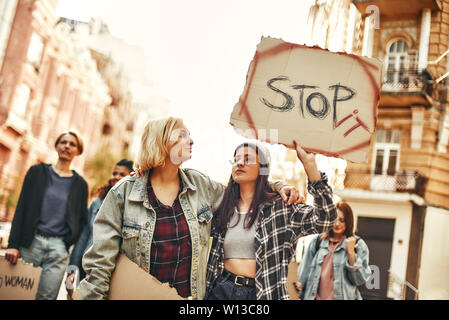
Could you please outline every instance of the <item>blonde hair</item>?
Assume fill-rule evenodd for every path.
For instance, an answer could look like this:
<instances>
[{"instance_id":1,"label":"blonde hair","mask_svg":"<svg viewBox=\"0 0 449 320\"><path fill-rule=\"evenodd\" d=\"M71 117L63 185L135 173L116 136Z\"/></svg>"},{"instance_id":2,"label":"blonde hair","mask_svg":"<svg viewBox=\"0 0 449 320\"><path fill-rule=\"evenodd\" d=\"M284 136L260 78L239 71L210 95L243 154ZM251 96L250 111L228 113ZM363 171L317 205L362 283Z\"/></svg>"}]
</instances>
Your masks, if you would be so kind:
<instances>
[{"instance_id":1,"label":"blonde hair","mask_svg":"<svg viewBox=\"0 0 449 320\"><path fill-rule=\"evenodd\" d=\"M84 145L83 141L79 135L78 133L73 130L69 130L60 134L57 138L55 142L55 147L57 146L61 139L64 135L69 134L73 136L76 139L77 143L77 148L79 152L79 156L80 155L82 154L84 149Z\"/></svg>"},{"instance_id":2,"label":"blonde hair","mask_svg":"<svg viewBox=\"0 0 449 320\"><path fill-rule=\"evenodd\" d=\"M136 166L144 171L150 170L152 168L162 166L165 164L165 160L169 153L169 148L176 142L171 139L173 131L176 126L184 125L182 119L173 117L164 118L148 121L141 137L141 146L137 157Z\"/></svg>"}]
</instances>

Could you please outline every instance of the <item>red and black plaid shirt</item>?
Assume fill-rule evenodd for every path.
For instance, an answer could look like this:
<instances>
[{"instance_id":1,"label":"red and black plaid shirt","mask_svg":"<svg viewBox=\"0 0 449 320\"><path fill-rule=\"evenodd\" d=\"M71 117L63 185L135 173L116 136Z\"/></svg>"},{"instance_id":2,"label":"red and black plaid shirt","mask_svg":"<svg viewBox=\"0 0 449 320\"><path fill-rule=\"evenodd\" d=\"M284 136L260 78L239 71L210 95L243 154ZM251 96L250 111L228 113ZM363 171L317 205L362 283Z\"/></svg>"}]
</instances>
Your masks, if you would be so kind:
<instances>
[{"instance_id":1,"label":"red and black plaid shirt","mask_svg":"<svg viewBox=\"0 0 449 320\"><path fill-rule=\"evenodd\" d=\"M150 274L163 283L168 282L170 286L175 287L179 295L185 298L190 296L190 281L192 250L189 228L179 201L179 195L182 190L182 182L176 199L171 207L160 203L155 194L151 185L150 179L148 179L147 192L150 204L156 212L156 222L155 229L151 246L150 265Z\"/></svg>"}]
</instances>

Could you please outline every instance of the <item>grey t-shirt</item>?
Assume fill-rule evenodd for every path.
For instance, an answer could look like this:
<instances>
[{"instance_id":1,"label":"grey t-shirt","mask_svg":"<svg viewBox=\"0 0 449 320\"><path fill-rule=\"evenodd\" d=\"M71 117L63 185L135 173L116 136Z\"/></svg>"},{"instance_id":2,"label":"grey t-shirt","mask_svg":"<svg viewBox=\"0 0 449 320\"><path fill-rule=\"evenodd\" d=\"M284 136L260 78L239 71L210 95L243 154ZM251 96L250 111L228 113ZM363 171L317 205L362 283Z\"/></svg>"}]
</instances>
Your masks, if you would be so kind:
<instances>
[{"instance_id":1,"label":"grey t-shirt","mask_svg":"<svg viewBox=\"0 0 449 320\"><path fill-rule=\"evenodd\" d=\"M69 233L70 229L66 221L66 217L68 212L68 200L73 177L62 177L57 174L51 166L49 167L50 175L50 180L46 189L42 203L40 219L37 226L37 229L46 233L57 236L63 236Z\"/></svg>"},{"instance_id":2,"label":"grey t-shirt","mask_svg":"<svg viewBox=\"0 0 449 320\"><path fill-rule=\"evenodd\" d=\"M244 224L246 213L241 213L236 210L231 220L225 236L224 243L224 259L234 258L249 259L255 259L255 243L256 223L253 224L250 229L245 229ZM239 216L241 217L238 223L234 228L234 226Z\"/></svg>"}]
</instances>

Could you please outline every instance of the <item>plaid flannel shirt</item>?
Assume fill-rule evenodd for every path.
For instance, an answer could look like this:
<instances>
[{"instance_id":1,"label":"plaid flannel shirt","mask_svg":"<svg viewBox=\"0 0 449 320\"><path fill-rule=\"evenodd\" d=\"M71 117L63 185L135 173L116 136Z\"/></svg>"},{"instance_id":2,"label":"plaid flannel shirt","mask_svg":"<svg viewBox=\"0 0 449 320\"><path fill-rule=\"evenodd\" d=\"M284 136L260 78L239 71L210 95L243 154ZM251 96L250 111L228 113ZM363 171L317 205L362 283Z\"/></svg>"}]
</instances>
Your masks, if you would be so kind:
<instances>
[{"instance_id":1,"label":"plaid flannel shirt","mask_svg":"<svg viewBox=\"0 0 449 320\"><path fill-rule=\"evenodd\" d=\"M286 206L281 197L277 196L273 199L262 204L259 208L259 215L257 223L255 240L256 258L256 295L258 300L288 300L289 296L286 287L288 265L295 251L298 239L303 236L321 233L332 227L337 217L336 207L332 198L332 188L327 184L327 175L321 172L321 179L312 183L308 180L308 191L314 198L314 205L310 206L303 203ZM211 234L213 240L208 262L206 282L206 292L208 293L214 288L216 279L221 275L224 269L224 251L223 246L225 233L219 234L215 230L213 221Z\"/></svg>"},{"instance_id":2,"label":"plaid flannel shirt","mask_svg":"<svg viewBox=\"0 0 449 320\"><path fill-rule=\"evenodd\" d=\"M179 199L179 195L183 189L181 179L178 195L171 207L160 203L156 196L152 187L150 179L148 179L147 188L148 198L150 205L157 211L155 228L151 244L150 265L150 274L157 278L162 283L167 282L176 289L180 296L186 298L191 295L190 288L190 277L191 271L192 249L190 231L182 208Z\"/></svg>"}]
</instances>

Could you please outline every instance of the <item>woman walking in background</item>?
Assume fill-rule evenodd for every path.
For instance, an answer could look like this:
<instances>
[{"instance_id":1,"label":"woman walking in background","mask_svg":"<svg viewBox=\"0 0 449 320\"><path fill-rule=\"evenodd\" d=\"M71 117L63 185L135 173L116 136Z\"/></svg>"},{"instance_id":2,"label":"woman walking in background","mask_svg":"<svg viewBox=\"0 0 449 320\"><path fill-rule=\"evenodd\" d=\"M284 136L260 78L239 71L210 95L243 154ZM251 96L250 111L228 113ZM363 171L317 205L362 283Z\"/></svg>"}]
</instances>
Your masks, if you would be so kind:
<instances>
[{"instance_id":1,"label":"woman walking in background","mask_svg":"<svg viewBox=\"0 0 449 320\"><path fill-rule=\"evenodd\" d=\"M295 250L298 238L310 234L322 232L333 225L336 217L336 210L332 198L332 190L327 183L327 176L318 171L313 154L308 154L295 142L298 159L302 162L309 179L308 190L315 197L314 206L303 204L286 205L278 195L272 193L267 184L270 159L268 150L258 141L240 144L235 151L232 172L222 203L214 217L212 228L213 242L208 264L207 281L208 300L284 300L289 299L286 287L288 265Z\"/></svg>"},{"instance_id":2,"label":"woman walking in background","mask_svg":"<svg viewBox=\"0 0 449 320\"><path fill-rule=\"evenodd\" d=\"M302 260L298 268L298 281L295 286L300 293L300 298L304 300L361 300L362 298L357 286L364 285L371 275L371 270L369 266L369 250L365 242L359 237L354 235L354 216L351 208L346 202L340 201L337 205L338 218L333 228L321 235L317 235L310 243Z\"/></svg>"},{"instance_id":3,"label":"woman walking in background","mask_svg":"<svg viewBox=\"0 0 449 320\"><path fill-rule=\"evenodd\" d=\"M15 264L20 256L26 262L42 268L36 299L41 300L56 300L69 260L68 248L76 242L87 220L88 184L76 171L70 169L72 160L83 152L83 143L78 134L72 131L61 133L55 143L55 148L58 154L57 164L40 164L32 166L28 171L25 177L12 224L8 247L5 257L10 263Z\"/></svg>"}]
</instances>

